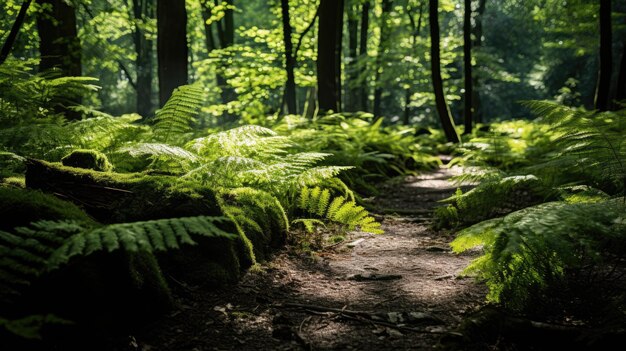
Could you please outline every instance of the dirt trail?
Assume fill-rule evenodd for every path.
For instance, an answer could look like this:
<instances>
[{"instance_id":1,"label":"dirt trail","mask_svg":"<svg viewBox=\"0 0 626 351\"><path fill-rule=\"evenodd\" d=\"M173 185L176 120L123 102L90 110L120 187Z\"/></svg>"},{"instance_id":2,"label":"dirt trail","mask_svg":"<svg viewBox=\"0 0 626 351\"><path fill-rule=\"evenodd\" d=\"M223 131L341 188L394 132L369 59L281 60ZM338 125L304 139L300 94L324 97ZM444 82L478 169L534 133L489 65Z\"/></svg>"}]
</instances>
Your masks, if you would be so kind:
<instances>
[{"instance_id":1,"label":"dirt trail","mask_svg":"<svg viewBox=\"0 0 626 351\"><path fill-rule=\"evenodd\" d=\"M455 328L464 315L478 307L484 300L485 288L476 284L472 279L457 276L473 257L468 255L454 255L448 248L451 237L432 231L424 221L438 201L451 195L456 188L448 180L454 172L443 168L437 171L382 186L381 196L370 200L380 209L387 209L381 218L386 234L376 235L354 232L346 243L324 251L314 260L283 252L256 271L248 273L238 285L217 291L207 292L201 288L177 287L180 309L127 340L125 348L132 350L335 350L434 349L441 336L440 332ZM288 304L303 304L321 307L380 313L377 324L367 320L371 315L351 315L292 307ZM400 317L405 318L405 326L422 332L386 327L383 323L397 323ZM347 244L360 239L364 239L352 248ZM395 211L402 215L388 214Z\"/></svg>"}]
</instances>

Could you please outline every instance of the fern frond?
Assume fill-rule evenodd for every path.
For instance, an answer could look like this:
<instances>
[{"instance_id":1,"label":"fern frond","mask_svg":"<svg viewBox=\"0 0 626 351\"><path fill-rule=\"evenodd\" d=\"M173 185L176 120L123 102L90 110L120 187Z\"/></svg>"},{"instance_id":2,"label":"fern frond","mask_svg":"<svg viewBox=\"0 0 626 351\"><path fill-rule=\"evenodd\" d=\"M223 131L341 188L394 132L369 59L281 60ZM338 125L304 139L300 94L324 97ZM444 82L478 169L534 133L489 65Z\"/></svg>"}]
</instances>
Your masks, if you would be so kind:
<instances>
[{"instance_id":1,"label":"fern frond","mask_svg":"<svg viewBox=\"0 0 626 351\"><path fill-rule=\"evenodd\" d=\"M189 171L196 164L200 161L199 157L193 153L180 147L161 143L138 143L128 146L123 147L115 151L118 154L126 154L134 158L145 157L151 159L151 164L147 167L166 170L170 172L177 171Z\"/></svg>"},{"instance_id":2,"label":"fern frond","mask_svg":"<svg viewBox=\"0 0 626 351\"><path fill-rule=\"evenodd\" d=\"M626 226L623 225L625 209L621 198L603 201L579 203L551 202L517 211L506 216L477 224L461 231L451 245L455 252L462 252L477 246L482 246L485 253L482 257L474 261L466 270L486 279L490 290L488 297L491 301L500 302L514 309L523 308L533 296L538 296L536 292L566 284L598 284L598 281L582 282L576 277L567 275L578 270L591 268L612 255L621 256L626 245ZM598 272L587 276L591 278L604 276Z\"/></svg>"},{"instance_id":3,"label":"fern frond","mask_svg":"<svg viewBox=\"0 0 626 351\"><path fill-rule=\"evenodd\" d=\"M155 139L160 142L173 144L177 143L181 137L192 130L192 126L205 100L203 88L199 83L179 87L174 92L163 108L156 113L155 120L155 124L153 128Z\"/></svg>"},{"instance_id":4,"label":"fern frond","mask_svg":"<svg viewBox=\"0 0 626 351\"><path fill-rule=\"evenodd\" d=\"M48 262L48 269L53 270L65 263L75 256L85 256L97 251L105 251L110 252L121 249L131 252L143 251L148 252L163 251L175 249L179 249L181 245L195 245L192 235L208 237L221 237L231 239L236 239L237 235L226 232L218 227L218 225L229 220L224 217L216 217L198 216L155 220L142 222L114 224L99 228L85 231L72 236L53 252ZM54 224L47 224L47 230L55 230ZM59 222L58 226L65 226L68 222Z\"/></svg>"},{"instance_id":5,"label":"fern frond","mask_svg":"<svg viewBox=\"0 0 626 351\"><path fill-rule=\"evenodd\" d=\"M370 233L379 234L384 233L380 228L380 223L376 222L374 218L369 216L368 212L361 206L356 205L354 201L348 201L342 196L336 197L330 202L331 192L327 189L323 189L319 187L312 188L303 187L300 192L297 202L297 207L306 212L345 226L349 230L359 229Z\"/></svg>"},{"instance_id":6,"label":"fern frond","mask_svg":"<svg viewBox=\"0 0 626 351\"><path fill-rule=\"evenodd\" d=\"M258 126L250 125L246 125L217 133L201 138L195 139L188 143L187 147L202 156L210 160L226 156L235 156L253 158L266 161L278 159L286 154L285 149L289 147L290 143L288 138L277 136L275 132L270 129Z\"/></svg>"}]
</instances>

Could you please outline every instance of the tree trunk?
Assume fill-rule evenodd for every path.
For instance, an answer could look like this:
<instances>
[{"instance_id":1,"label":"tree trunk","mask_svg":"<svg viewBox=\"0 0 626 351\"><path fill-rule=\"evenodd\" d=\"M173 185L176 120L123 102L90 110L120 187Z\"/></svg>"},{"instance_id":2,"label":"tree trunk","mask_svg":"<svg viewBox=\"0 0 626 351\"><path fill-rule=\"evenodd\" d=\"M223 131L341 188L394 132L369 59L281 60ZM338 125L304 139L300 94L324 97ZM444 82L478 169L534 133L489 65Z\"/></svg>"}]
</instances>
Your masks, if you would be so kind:
<instances>
[{"instance_id":1,"label":"tree trunk","mask_svg":"<svg viewBox=\"0 0 626 351\"><path fill-rule=\"evenodd\" d=\"M455 143L459 143L459 137L454 124L449 108L445 99L441 74L440 61L440 39L438 19L438 0L429 0L429 13L430 23L431 45L431 60L432 80L436 103L437 112L441 121L444 132L448 141Z\"/></svg>"},{"instance_id":2,"label":"tree trunk","mask_svg":"<svg viewBox=\"0 0 626 351\"><path fill-rule=\"evenodd\" d=\"M404 109L403 120L403 125L409 125L410 119L410 114L411 110L409 106L410 106L412 93L410 89L405 89L405 99L404 103L405 103Z\"/></svg>"},{"instance_id":3,"label":"tree trunk","mask_svg":"<svg viewBox=\"0 0 626 351\"><path fill-rule=\"evenodd\" d=\"M411 48L414 55L418 55L416 46L417 40L420 34L423 16L423 8L424 3L420 2L419 6L419 10L417 22L416 23L413 14L413 9L408 6L406 10L410 25L411 33ZM405 92L405 101L403 125L409 125L410 121L411 108L410 107L412 92L411 86ZM411 83L415 82L414 76L411 76Z\"/></svg>"},{"instance_id":4,"label":"tree trunk","mask_svg":"<svg viewBox=\"0 0 626 351\"><path fill-rule=\"evenodd\" d=\"M361 71L359 72L363 77L367 70L367 53L368 45L369 25L370 1L367 0L362 4L361 19L360 36L359 40L360 44L359 49L359 60L363 61L361 64ZM369 94L367 84L367 79L361 83L361 87L359 93L360 97L359 98L362 111L369 111L368 96Z\"/></svg>"},{"instance_id":5,"label":"tree trunk","mask_svg":"<svg viewBox=\"0 0 626 351\"><path fill-rule=\"evenodd\" d=\"M380 40L376 59L375 76L374 105L373 110L374 115L378 117L382 114L381 107L381 101L383 89L381 85L381 78L383 70L382 63L383 55L387 47L388 36L387 25L387 17L392 8L393 2L392 0L383 0L382 5L382 11L380 20Z\"/></svg>"},{"instance_id":6,"label":"tree trunk","mask_svg":"<svg viewBox=\"0 0 626 351\"><path fill-rule=\"evenodd\" d=\"M159 101L162 108L177 87L188 84L188 49L186 32L187 18L185 4L185 0L157 0L157 28L158 32L157 43L158 68L159 84Z\"/></svg>"},{"instance_id":7,"label":"tree trunk","mask_svg":"<svg viewBox=\"0 0 626 351\"><path fill-rule=\"evenodd\" d=\"M45 6L48 10L38 13L37 18L37 25L40 41L39 45L41 57L39 67L40 71L50 70L54 68L59 70L61 76L82 76L82 55L80 41L77 35L77 30L75 9L62 0L36 0L40 6ZM64 114L68 119L72 120L81 119L81 114L67 109L67 106L58 105L55 109L56 112ZM81 100L80 96L68 97L72 104L80 104Z\"/></svg>"},{"instance_id":8,"label":"tree trunk","mask_svg":"<svg viewBox=\"0 0 626 351\"><path fill-rule=\"evenodd\" d=\"M473 95L472 74L472 63L471 48L472 44L471 39L471 17L472 11L471 4L472 0L464 0L464 18L463 31L464 43L463 47L464 51L464 86L465 90L464 97L464 121L465 127L464 134L471 134L472 130L472 99Z\"/></svg>"},{"instance_id":9,"label":"tree trunk","mask_svg":"<svg viewBox=\"0 0 626 351\"><path fill-rule=\"evenodd\" d=\"M611 16L611 0L600 0L599 27L600 25L600 47L599 51L600 61L600 66L595 98L595 108L600 111L605 111L609 109L609 97L612 69L612 39Z\"/></svg>"},{"instance_id":10,"label":"tree trunk","mask_svg":"<svg viewBox=\"0 0 626 351\"><path fill-rule=\"evenodd\" d=\"M480 92L478 91L480 80L478 76L475 73L472 78L473 91L472 100L473 120L475 123L479 123L483 122L484 117L481 105ZM482 45L482 37L483 33L482 26L483 16L485 12L486 4L486 0L479 0L479 4L476 15L475 20L475 26L473 31L474 37L473 47L478 50Z\"/></svg>"},{"instance_id":11,"label":"tree trunk","mask_svg":"<svg viewBox=\"0 0 626 351\"><path fill-rule=\"evenodd\" d=\"M0 50L0 66L7 59L14 44L18 34L24 22L25 17L28 9L31 3L31 0L25 0L22 5L14 23L5 42Z\"/></svg>"},{"instance_id":12,"label":"tree trunk","mask_svg":"<svg viewBox=\"0 0 626 351\"><path fill-rule=\"evenodd\" d=\"M221 49L225 49L231 47L234 43L234 11L231 6L234 6L234 0L225 0L225 2L228 7L225 11L224 17L222 20L223 23L217 22L218 36L219 36ZM217 83L221 90L222 103L226 104L237 99L237 95L235 91L228 83L224 75L218 72L216 76ZM226 112L223 117L227 123L231 123L237 120L238 116L237 115ZM229 65L226 63L222 63L223 68L225 68ZM217 5L218 0L215 0Z\"/></svg>"},{"instance_id":13,"label":"tree trunk","mask_svg":"<svg viewBox=\"0 0 626 351\"><path fill-rule=\"evenodd\" d=\"M283 32L285 48L285 67L287 78L284 95L284 99L287 107L287 112L290 114L297 114L296 93L296 88L294 72L295 66L295 61L293 55L292 28L290 23L289 0L281 0L282 19L283 27Z\"/></svg>"},{"instance_id":14,"label":"tree trunk","mask_svg":"<svg viewBox=\"0 0 626 351\"><path fill-rule=\"evenodd\" d=\"M618 102L625 102L626 98L626 40L622 44L622 52L620 65L616 90L616 96L615 100Z\"/></svg>"},{"instance_id":15,"label":"tree trunk","mask_svg":"<svg viewBox=\"0 0 626 351\"><path fill-rule=\"evenodd\" d=\"M50 10L39 14L37 18L37 25L40 38L40 51L41 55L40 70L45 70L53 68L60 68L62 76L80 76L82 71L81 66L81 51L80 42L77 36L76 17L74 8L68 5L62 0L36 0L40 6L48 6Z\"/></svg>"},{"instance_id":16,"label":"tree trunk","mask_svg":"<svg viewBox=\"0 0 626 351\"><path fill-rule=\"evenodd\" d=\"M320 0L319 11L318 54L317 65L318 95L318 103L320 111L333 111L337 112L339 107L338 87L338 80L337 73L341 71L337 65L338 61L337 56L340 56L341 52L337 50L339 35L337 35L337 31L341 30L341 23L343 1L329 0Z\"/></svg>"},{"instance_id":17,"label":"tree trunk","mask_svg":"<svg viewBox=\"0 0 626 351\"><path fill-rule=\"evenodd\" d=\"M137 111L140 115L145 116L151 115L153 111L152 99L153 57L153 42L147 39L145 34L141 27L141 23L145 23L154 16L154 10L152 1L146 0L133 0L133 13L135 21L135 26L133 35L135 48L137 56L135 61L137 73L136 84L136 105Z\"/></svg>"},{"instance_id":18,"label":"tree trunk","mask_svg":"<svg viewBox=\"0 0 626 351\"><path fill-rule=\"evenodd\" d=\"M359 95L356 91L356 89L358 78L358 71L356 65L358 58L358 6L356 6L356 1L353 0L349 7L347 26L348 30L348 53L349 57L347 69L347 78L348 82L345 96L347 101L345 103L345 110L350 111L354 111L358 110L360 104L359 101Z\"/></svg>"},{"instance_id":19,"label":"tree trunk","mask_svg":"<svg viewBox=\"0 0 626 351\"><path fill-rule=\"evenodd\" d=\"M337 104L338 112L342 110L343 103L342 98L342 59L343 39L344 17L344 12L345 0L338 0L340 9L338 16L338 29L336 32L336 46L335 50L337 54L335 55L336 62L335 66L336 88Z\"/></svg>"}]
</instances>

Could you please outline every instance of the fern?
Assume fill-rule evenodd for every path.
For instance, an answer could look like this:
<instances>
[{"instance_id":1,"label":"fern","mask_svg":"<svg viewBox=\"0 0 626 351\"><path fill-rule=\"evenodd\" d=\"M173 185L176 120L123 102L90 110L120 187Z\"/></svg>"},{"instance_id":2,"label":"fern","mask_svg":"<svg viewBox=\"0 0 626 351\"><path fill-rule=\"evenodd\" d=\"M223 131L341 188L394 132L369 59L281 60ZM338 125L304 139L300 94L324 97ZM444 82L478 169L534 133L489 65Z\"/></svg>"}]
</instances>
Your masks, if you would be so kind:
<instances>
[{"instance_id":1,"label":"fern","mask_svg":"<svg viewBox=\"0 0 626 351\"><path fill-rule=\"evenodd\" d=\"M154 128L153 128L155 139L160 142L177 144L182 136L191 132L193 123L204 102L204 90L200 84L193 84L179 87L174 92L163 108L156 112Z\"/></svg>"},{"instance_id":2,"label":"fern","mask_svg":"<svg viewBox=\"0 0 626 351\"><path fill-rule=\"evenodd\" d=\"M171 172L186 172L194 168L195 165L199 163L200 159L193 153L180 147L167 144L157 143L139 143L129 146L122 147L115 152L121 154L126 154L134 158L146 158L150 159L150 164L145 168L150 169L162 169Z\"/></svg>"},{"instance_id":3,"label":"fern","mask_svg":"<svg viewBox=\"0 0 626 351\"><path fill-rule=\"evenodd\" d=\"M105 251L110 252L122 249L129 252L135 252L139 251L150 252L163 251L179 249L181 245L195 245L192 235L208 237L220 237L235 239L236 235L224 231L217 226L228 220L224 217L214 217L198 216L156 220L141 222L115 224L100 228L85 231L71 237L63 243L63 245L53 252L48 262L49 269L54 269L67 262L74 256L85 256L97 251ZM56 230L53 225L48 224L47 230ZM58 225L63 226L67 224L62 222Z\"/></svg>"},{"instance_id":4,"label":"fern","mask_svg":"<svg viewBox=\"0 0 626 351\"><path fill-rule=\"evenodd\" d=\"M353 230L358 229L362 231L377 234L383 233L378 222L372 217L368 213L362 206L358 206L354 201L348 201L342 196L336 197L330 202L331 194L329 190L318 187L313 188L303 187L296 202L298 208L306 212L326 219L344 226L349 230Z\"/></svg>"},{"instance_id":5,"label":"fern","mask_svg":"<svg viewBox=\"0 0 626 351\"><path fill-rule=\"evenodd\" d=\"M593 186L613 193L626 191L626 142L623 137L626 133L626 110L599 113L570 108L554 103L542 101L525 103L531 109L553 128L555 135L553 139L557 148L546 161L534 167L559 183L572 182L585 182Z\"/></svg>"},{"instance_id":6,"label":"fern","mask_svg":"<svg viewBox=\"0 0 626 351\"><path fill-rule=\"evenodd\" d=\"M209 135L210 136L195 139L190 142L187 147L202 156L210 160L226 156L236 156L267 160L276 160L285 155L286 153L285 149L291 145L288 138L278 136L273 130L262 127L251 125L247 125L228 130Z\"/></svg>"},{"instance_id":7,"label":"fern","mask_svg":"<svg viewBox=\"0 0 626 351\"><path fill-rule=\"evenodd\" d=\"M98 228L88 228L76 221L41 221L33 223L29 226L16 228L14 233L0 231L0 301L8 301L17 296L36 278L42 274L57 269L75 256L86 256L99 251L111 252L116 250L153 252L179 249L183 245L196 245L192 236L234 238L238 237L217 227L229 220L224 217L213 217L199 216L156 220L130 223L114 224Z\"/></svg>"},{"instance_id":8,"label":"fern","mask_svg":"<svg viewBox=\"0 0 626 351\"><path fill-rule=\"evenodd\" d=\"M548 291L568 287L568 291L576 291L580 293L589 288L600 288L610 279L619 279L617 271L611 267L620 262L626 247L626 227L624 223L625 208L617 199L592 203L578 203L552 202L521 210L500 218L489 220L463 230L453 242L452 246L455 252L462 252L478 246L483 246L484 255L473 261L466 271L487 280L490 291L488 298L495 302L500 302L513 309L524 309L541 300Z\"/></svg>"},{"instance_id":9,"label":"fern","mask_svg":"<svg viewBox=\"0 0 626 351\"><path fill-rule=\"evenodd\" d=\"M533 175L515 176L501 178L493 177L486 179L473 189L464 194L459 188L455 195L442 201L451 204L446 207L437 209L435 215L438 227L453 227L461 225L473 224L483 220L504 215L508 213L546 201L556 196L556 191L552 191L550 187L546 185L537 177Z\"/></svg>"}]
</instances>

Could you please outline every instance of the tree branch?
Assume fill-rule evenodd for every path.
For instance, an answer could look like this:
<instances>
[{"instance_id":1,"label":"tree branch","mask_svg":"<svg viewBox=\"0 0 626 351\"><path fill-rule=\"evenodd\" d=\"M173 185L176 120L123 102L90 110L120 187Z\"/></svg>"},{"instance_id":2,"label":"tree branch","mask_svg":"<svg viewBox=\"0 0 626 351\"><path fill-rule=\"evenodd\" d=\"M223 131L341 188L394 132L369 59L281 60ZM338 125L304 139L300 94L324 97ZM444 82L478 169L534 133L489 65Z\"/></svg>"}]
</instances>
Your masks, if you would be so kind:
<instances>
[{"instance_id":1,"label":"tree branch","mask_svg":"<svg viewBox=\"0 0 626 351\"><path fill-rule=\"evenodd\" d=\"M12 49L18 34L22 26L28 9L30 5L32 0L25 0L22 4L19 12L8 36L0 51L0 66L8 58L9 54Z\"/></svg>"}]
</instances>

